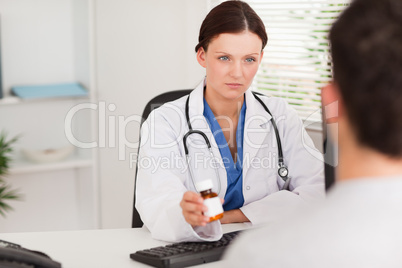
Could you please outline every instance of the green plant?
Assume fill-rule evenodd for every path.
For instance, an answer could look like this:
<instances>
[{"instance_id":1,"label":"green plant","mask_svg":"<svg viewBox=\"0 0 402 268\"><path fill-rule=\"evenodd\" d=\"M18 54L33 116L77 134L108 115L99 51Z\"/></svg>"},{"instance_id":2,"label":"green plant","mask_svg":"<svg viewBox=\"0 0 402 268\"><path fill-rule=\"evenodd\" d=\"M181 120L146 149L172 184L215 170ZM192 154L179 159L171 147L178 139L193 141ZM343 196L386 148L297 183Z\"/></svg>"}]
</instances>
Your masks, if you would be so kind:
<instances>
[{"instance_id":1,"label":"green plant","mask_svg":"<svg viewBox=\"0 0 402 268\"><path fill-rule=\"evenodd\" d=\"M7 211L12 210L12 208L7 202L11 200L19 200L21 196L16 190L11 188L5 181L5 177L8 173L9 165L12 159L11 159L10 155L12 151L12 145L17 141L18 137L15 137L7 141L7 135L5 132L1 132L0 135L0 213L4 218Z\"/></svg>"}]
</instances>

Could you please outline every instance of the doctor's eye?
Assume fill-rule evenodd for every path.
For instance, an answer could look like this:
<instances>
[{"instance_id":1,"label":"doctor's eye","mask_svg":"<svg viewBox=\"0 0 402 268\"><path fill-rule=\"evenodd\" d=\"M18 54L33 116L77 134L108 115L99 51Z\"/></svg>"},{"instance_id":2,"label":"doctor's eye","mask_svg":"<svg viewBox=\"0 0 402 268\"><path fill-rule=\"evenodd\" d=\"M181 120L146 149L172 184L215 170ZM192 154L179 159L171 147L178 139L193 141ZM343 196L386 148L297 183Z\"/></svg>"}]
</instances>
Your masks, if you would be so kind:
<instances>
[{"instance_id":1,"label":"doctor's eye","mask_svg":"<svg viewBox=\"0 0 402 268\"><path fill-rule=\"evenodd\" d=\"M251 58L247 58L245 61L248 63L251 63L256 61L256 59L252 57Z\"/></svg>"},{"instance_id":2,"label":"doctor's eye","mask_svg":"<svg viewBox=\"0 0 402 268\"><path fill-rule=\"evenodd\" d=\"M229 57L225 56L222 56L218 58L220 59L218 60L227 61L229 60Z\"/></svg>"}]
</instances>

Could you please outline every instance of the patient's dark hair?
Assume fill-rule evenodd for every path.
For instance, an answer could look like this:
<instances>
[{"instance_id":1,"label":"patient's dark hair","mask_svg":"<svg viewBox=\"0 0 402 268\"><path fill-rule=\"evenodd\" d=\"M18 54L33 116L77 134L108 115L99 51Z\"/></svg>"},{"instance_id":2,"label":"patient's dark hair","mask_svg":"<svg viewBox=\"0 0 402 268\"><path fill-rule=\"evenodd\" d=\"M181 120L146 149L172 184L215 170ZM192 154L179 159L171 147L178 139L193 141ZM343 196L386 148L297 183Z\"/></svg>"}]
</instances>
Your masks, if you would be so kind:
<instances>
[{"instance_id":1,"label":"patient's dark hair","mask_svg":"<svg viewBox=\"0 0 402 268\"><path fill-rule=\"evenodd\" d=\"M217 6L210 11L204 20L201 26L199 36L199 42L195 48L196 53L202 47L206 52L210 42L221 33L239 33L247 30L259 36L262 41L262 48L264 48L267 43L268 39L264 25L261 19L249 5L242 1L226 1Z\"/></svg>"},{"instance_id":2,"label":"patient's dark hair","mask_svg":"<svg viewBox=\"0 0 402 268\"><path fill-rule=\"evenodd\" d=\"M333 26L330 33L330 38L333 63L334 80L339 87L341 96L349 119L359 142L363 145L394 158L402 158L402 0L355 0L341 15L338 20Z\"/></svg>"}]
</instances>

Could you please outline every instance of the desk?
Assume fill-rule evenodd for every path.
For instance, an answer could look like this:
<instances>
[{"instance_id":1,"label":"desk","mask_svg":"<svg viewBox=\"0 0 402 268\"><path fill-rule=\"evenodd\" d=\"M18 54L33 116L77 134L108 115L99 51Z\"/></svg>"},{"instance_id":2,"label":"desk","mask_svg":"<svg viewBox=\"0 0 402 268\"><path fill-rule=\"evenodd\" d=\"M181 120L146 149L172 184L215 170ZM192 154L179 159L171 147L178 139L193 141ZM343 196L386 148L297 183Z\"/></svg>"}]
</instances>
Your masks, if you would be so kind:
<instances>
[{"instance_id":1,"label":"desk","mask_svg":"<svg viewBox=\"0 0 402 268\"><path fill-rule=\"evenodd\" d=\"M136 228L132 229L112 229L50 232L12 233L0 233L0 239L16 243L28 249L41 251L47 254L53 259L62 263L62 268L112 268L116 267L120 268L131 267L148 267L150 266L131 260L129 254L139 250L168 244L168 243L152 239L148 230L144 228ZM250 225L244 224L222 224L224 232L228 232L245 229ZM221 267L222 261L204 264L202 267Z\"/></svg>"}]
</instances>

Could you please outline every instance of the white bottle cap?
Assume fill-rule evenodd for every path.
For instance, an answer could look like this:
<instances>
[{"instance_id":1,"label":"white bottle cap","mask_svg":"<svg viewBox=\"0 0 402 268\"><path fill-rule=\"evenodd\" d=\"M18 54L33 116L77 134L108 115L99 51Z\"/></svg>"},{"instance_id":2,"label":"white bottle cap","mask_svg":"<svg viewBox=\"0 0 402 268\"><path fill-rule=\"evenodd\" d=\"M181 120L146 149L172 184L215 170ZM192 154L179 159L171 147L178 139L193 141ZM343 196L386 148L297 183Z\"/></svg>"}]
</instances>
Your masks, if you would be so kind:
<instances>
[{"instance_id":1,"label":"white bottle cap","mask_svg":"<svg viewBox=\"0 0 402 268\"><path fill-rule=\"evenodd\" d=\"M197 182L196 185L197 190L200 192L210 189L214 188L213 187L213 185L212 180L208 179L209 180L205 180Z\"/></svg>"}]
</instances>

